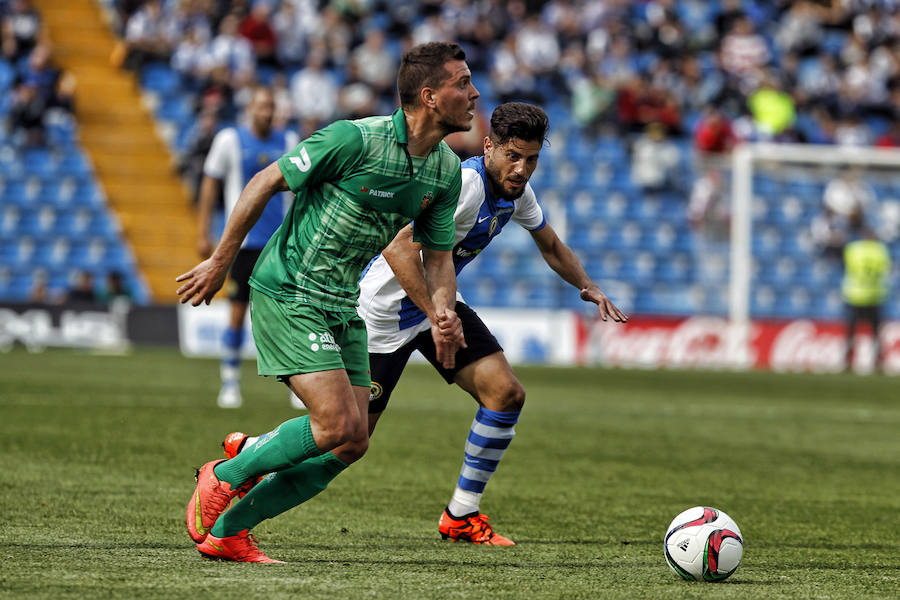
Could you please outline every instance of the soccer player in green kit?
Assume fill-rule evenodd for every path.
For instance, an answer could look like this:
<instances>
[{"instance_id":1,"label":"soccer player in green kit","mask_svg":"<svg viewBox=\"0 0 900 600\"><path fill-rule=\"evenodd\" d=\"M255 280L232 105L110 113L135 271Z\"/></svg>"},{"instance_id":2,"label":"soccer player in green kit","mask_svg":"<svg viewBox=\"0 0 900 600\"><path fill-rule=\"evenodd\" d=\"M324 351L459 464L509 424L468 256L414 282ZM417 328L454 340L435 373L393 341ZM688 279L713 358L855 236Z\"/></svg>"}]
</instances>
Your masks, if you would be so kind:
<instances>
[{"instance_id":1,"label":"soccer player in green kit","mask_svg":"<svg viewBox=\"0 0 900 600\"><path fill-rule=\"evenodd\" d=\"M209 461L199 470L197 487L189 502L186 516L187 530L205 557L245 562L276 562L261 552L249 532L256 524L302 503L324 489L335 476L365 453L368 445L367 416L370 383L365 325L356 312L360 273L406 224L415 218L415 239L422 244L425 276L436 314L432 332L442 364L452 369L456 349L465 343L455 307L456 279L451 255L455 228L453 218L461 187L460 161L442 140L448 133L470 129L478 96L462 49L456 44L436 42L415 46L403 55L397 81L402 106L391 115L336 122L316 132L287 154L255 175L243 190L213 256L177 278L181 302L208 303L220 287L243 238L272 196L287 189L295 194L292 208L261 254L251 278L251 303L259 373L283 380L306 403L310 414L282 423L234 459ZM241 501L227 508L242 487L268 473L273 474L254 486Z\"/></svg>"}]
</instances>

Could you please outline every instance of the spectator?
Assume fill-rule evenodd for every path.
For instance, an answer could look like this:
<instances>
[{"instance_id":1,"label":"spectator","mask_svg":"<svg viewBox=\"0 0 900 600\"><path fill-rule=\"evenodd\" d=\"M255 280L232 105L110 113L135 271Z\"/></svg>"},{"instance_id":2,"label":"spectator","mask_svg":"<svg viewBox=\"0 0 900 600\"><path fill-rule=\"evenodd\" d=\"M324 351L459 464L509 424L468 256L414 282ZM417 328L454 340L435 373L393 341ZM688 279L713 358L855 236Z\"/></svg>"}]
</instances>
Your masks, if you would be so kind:
<instances>
[{"instance_id":1,"label":"spectator","mask_svg":"<svg viewBox=\"0 0 900 600\"><path fill-rule=\"evenodd\" d=\"M647 126L645 133L635 141L632 151L632 159L631 181L646 191L653 192L670 190L675 187L674 171L679 163L680 154L677 146L668 140L665 126L660 123L652 123Z\"/></svg>"},{"instance_id":2,"label":"spectator","mask_svg":"<svg viewBox=\"0 0 900 600\"><path fill-rule=\"evenodd\" d=\"M13 0L7 12L0 10L0 49L4 58L14 63L29 55L34 47L45 37L40 15L29 0Z\"/></svg>"},{"instance_id":3,"label":"spectator","mask_svg":"<svg viewBox=\"0 0 900 600\"><path fill-rule=\"evenodd\" d=\"M171 65L174 71L180 75L182 83L189 89L195 89L208 78L211 65L210 56L209 38L202 27L192 27L188 28L185 34L175 47L171 60Z\"/></svg>"},{"instance_id":4,"label":"spectator","mask_svg":"<svg viewBox=\"0 0 900 600\"><path fill-rule=\"evenodd\" d=\"M692 230L708 242L724 241L729 238L730 217L729 196L724 175L720 168L712 167L706 170L703 176L695 181L691 190L688 208L688 222Z\"/></svg>"},{"instance_id":5,"label":"spectator","mask_svg":"<svg viewBox=\"0 0 900 600\"><path fill-rule=\"evenodd\" d=\"M98 298L99 302L110 305L116 303L131 304L133 296L126 283L124 276L118 271L113 270L108 273L105 286Z\"/></svg>"},{"instance_id":6,"label":"spectator","mask_svg":"<svg viewBox=\"0 0 900 600\"><path fill-rule=\"evenodd\" d=\"M267 0L259 0L252 5L251 11L239 22L238 31L251 45L257 62L273 66L278 64L276 53L276 49L278 41L274 30L270 22L272 8Z\"/></svg>"},{"instance_id":7,"label":"spectator","mask_svg":"<svg viewBox=\"0 0 900 600\"><path fill-rule=\"evenodd\" d=\"M291 1L284 1L279 4L272 17L271 21L277 42L275 50L279 64L290 70L300 66L303 62L307 50L308 34L304 24L303 15L298 11L297 4Z\"/></svg>"},{"instance_id":8,"label":"spectator","mask_svg":"<svg viewBox=\"0 0 900 600\"><path fill-rule=\"evenodd\" d=\"M895 148L900 147L900 119L895 118L891 121L889 129L879 136L875 145L879 147L890 148Z\"/></svg>"},{"instance_id":9,"label":"spectator","mask_svg":"<svg viewBox=\"0 0 900 600\"><path fill-rule=\"evenodd\" d=\"M139 71L148 61L170 61L173 45L167 34L162 4L161 0L148 0L143 6L128 19L125 31L125 49L124 66L129 69Z\"/></svg>"},{"instance_id":10,"label":"spectator","mask_svg":"<svg viewBox=\"0 0 900 600\"><path fill-rule=\"evenodd\" d=\"M79 270L74 276L72 285L65 299L66 303L77 304L97 304L97 296L95 291L93 274L89 271L85 270Z\"/></svg>"},{"instance_id":11,"label":"spectator","mask_svg":"<svg viewBox=\"0 0 900 600\"><path fill-rule=\"evenodd\" d=\"M729 120L725 115L714 106L710 106L698 122L694 134L694 147L702 156L711 155L718 155L729 153L735 144L736 139Z\"/></svg>"},{"instance_id":12,"label":"spectator","mask_svg":"<svg viewBox=\"0 0 900 600\"><path fill-rule=\"evenodd\" d=\"M59 108L72 113L74 103L75 81L74 76L67 72L62 72L51 64L51 57L49 47L43 44L39 44L31 51L27 63L20 73L20 78L35 86L37 93L48 108Z\"/></svg>"},{"instance_id":13,"label":"spectator","mask_svg":"<svg viewBox=\"0 0 900 600\"><path fill-rule=\"evenodd\" d=\"M364 42L352 51L348 68L352 78L363 82L381 98L389 102L393 100L396 75L396 59L386 47L384 33L373 28L366 33Z\"/></svg>"},{"instance_id":14,"label":"spectator","mask_svg":"<svg viewBox=\"0 0 900 600\"><path fill-rule=\"evenodd\" d=\"M219 127L219 123L215 109L208 109L200 112L188 134L184 151L179 158L177 167L180 174L187 182L192 192L193 204L197 204L199 197L200 186L203 176L203 165Z\"/></svg>"},{"instance_id":15,"label":"spectator","mask_svg":"<svg viewBox=\"0 0 900 600\"><path fill-rule=\"evenodd\" d=\"M239 22L236 15L229 14L224 17L219 25L218 33L211 43L209 59L211 67L210 71L219 82L228 84L234 91L252 82L255 76L255 57L251 43L237 33Z\"/></svg>"},{"instance_id":16,"label":"spectator","mask_svg":"<svg viewBox=\"0 0 900 600\"><path fill-rule=\"evenodd\" d=\"M742 85L752 81L760 76L760 70L767 64L771 57L764 38L756 32L753 23L749 17L743 16L737 19L729 32L722 41L720 52L722 68Z\"/></svg>"},{"instance_id":17,"label":"spectator","mask_svg":"<svg viewBox=\"0 0 900 600\"><path fill-rule=\"evenodd\" d=\"M26 147L43 146L46 141L45 118L48 108L46 101L41 95L35 82L29 80L16 87L14 91L12 104L7 119L7 128L14 138L15 142Z\"/></svg>"},{"instance_id":18,"label":"spectator","mask_svg":"<svg viewBox=\"0 0 900 600\"><path fill-rule=\"evenodd\" d=\"M338 103L338 86L333 76L324 69L325 49L320 44L312 49L307 57L305 67L293 76L290 83L291 95L293 103L293 114L299 120L301 131L311 133L332 120Z\"/></svg>"},{"instance_id":19,"label":"spectator","mask_svg":"<svg viewBox=\"0 0 900 600\"><path fill-rule=\"evenodd\" d=\"M767 76L762 84L748 97L747 104L752 114L754 127L756 131L762 139L774 139L785 134L794 123L796 118L796 114L794 102L790 95L782 89L779 82L772 76Z\"/></svg>"}]
</instances>

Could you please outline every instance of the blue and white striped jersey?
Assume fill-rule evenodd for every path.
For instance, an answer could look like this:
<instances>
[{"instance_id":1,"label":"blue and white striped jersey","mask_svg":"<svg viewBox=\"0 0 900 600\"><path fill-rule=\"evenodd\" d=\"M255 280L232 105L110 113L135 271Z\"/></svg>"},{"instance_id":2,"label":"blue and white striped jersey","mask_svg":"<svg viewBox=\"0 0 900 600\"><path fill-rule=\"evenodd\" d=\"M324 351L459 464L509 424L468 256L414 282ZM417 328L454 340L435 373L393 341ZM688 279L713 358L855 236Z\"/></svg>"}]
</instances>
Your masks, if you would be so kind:
<instances>
[{"instance_id":1,"label":"blue and white striped jersey","mask_svg":"<svg viewBox=\"0 0 900 600\"><path fill-rule=\"evenodd\" d=\"M244 126L226 128L217 133L204 163L204 175L223 181L223 191L226 221L235 206L242 190L253 176L299 144L299 136L294 132L283 130L273 130L266 139L260 139ZM287 194L279 194L267 204L260 218L244 239L241 248L254 249L262 249L273 233L282 223L291 196Z\"/></svg>"},{"instance_id":2,"label":"blue and white striped jersey","mask_svg":"<svg viewBox=\"0 0 900 600\"><path fill-rule=\"evenodd\" d=\"M546 222L543 212L529 183L524 192L517 200L510 200L492 195L487 183L483 157L473 157L462 163L462 188L454 217L455 227L453 259L457 275L468 264L477 257L501 231L506 224L512 220L531 232L544 228ZM425 315L406 295L383 256L379 254L368 266L361 279L358 314L365 320L368 334L368 347L370 352L381 353L393 352L430 327ZM459 293L456 298L463 300Z\"/></svg>"}]
</instances>

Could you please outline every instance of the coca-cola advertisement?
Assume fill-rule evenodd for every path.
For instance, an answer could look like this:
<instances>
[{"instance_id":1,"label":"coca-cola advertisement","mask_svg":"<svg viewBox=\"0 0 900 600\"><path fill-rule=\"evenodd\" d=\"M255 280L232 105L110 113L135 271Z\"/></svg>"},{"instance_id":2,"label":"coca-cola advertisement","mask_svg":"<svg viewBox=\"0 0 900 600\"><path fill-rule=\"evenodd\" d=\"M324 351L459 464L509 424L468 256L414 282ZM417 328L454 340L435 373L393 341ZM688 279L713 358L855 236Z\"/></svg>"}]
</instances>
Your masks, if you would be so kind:
<instances>
[{"instance_id":1,"label":"coca-cola advertisement","mask_svg":"<svg viewBox=\"0 0 900 600\"><path fill-rule=\"evenodd\" d=\"M754 321L744 327L732 325L725 317L698 316L686 318L633 318L624 324L586 319L579 321L577 361L582 364L601 364L615 366L653 368L762 369L786 372L837 372L847 369L862 373L871 372L875 367L875 345L869 331L858 331L850 357L850 365L846 365L846 338L843 323L800 320L786 322L772 321ZM882 372L892 374L900 373L900 322L888 322L881 327Z\"/></svg>"}]
</instances>

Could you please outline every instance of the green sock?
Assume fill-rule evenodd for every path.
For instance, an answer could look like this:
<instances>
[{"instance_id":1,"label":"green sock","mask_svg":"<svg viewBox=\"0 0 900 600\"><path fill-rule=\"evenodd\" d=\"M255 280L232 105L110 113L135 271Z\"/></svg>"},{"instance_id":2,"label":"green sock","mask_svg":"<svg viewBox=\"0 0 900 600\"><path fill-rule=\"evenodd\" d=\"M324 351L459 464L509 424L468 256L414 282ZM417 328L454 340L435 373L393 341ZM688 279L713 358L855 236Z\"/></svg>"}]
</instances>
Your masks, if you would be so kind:
<instances>
[{"instance_id":1,"label":"green sock","mask_svg":"<svg viewBox=\"0 0 900 600\"><path fill-rule=\"evenodd\" d=\"M309 415L286 421L270 432L260 436L252 447L244 450L234 458L218 464L214 469L216 477L236 487L255 477L268 473L276 472L301 463L307 459L321 455L322 451L316 446L311 430Z\"/></svg>"},{"instance_id":2,"label":"green sock","mask_svg":"<svg viewBox=\"0 0 900 600\"><path fill-rule=\"evenodd\" d=\"M220 537L232 536L245 529L251 529L264 520L278 515L310 499L325 489L332 479L349 466L331 453L325 453L320 456L308 459L300 464L267 476L250 491L247 495L219 517L210 532L213 536Z\"/></svg>"}]
</instances>

